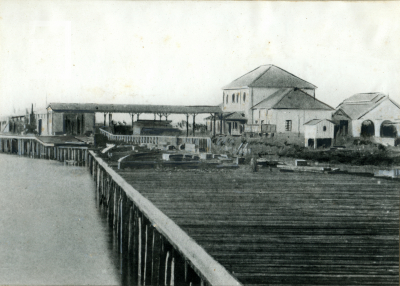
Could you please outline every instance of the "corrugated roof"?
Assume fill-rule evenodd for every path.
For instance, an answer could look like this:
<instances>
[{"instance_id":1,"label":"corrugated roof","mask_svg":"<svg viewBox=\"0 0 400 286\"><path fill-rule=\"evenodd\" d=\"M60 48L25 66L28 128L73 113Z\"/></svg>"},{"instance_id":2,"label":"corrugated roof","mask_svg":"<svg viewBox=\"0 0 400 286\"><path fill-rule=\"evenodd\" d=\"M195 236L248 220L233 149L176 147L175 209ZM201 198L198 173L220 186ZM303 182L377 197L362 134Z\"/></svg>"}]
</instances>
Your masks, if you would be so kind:
<instances>
[{"instance_id":1,"label":"corrugated roof","mask_svg":"<svg viewBox=\"0 0 400 286\"><path fill-rule=\"evenodd\" d=\"M326 120L327 121L331 122L331 123L335 124L332 120L326 119L314 119L309 121L303 124L306 125L315 125L322 121Z\"/></svg>"},{"instance_id":2,"label":"corrugated roof","mask_svg":"<svg viewBox=\"0 0 400 286\"><path fill-rule=\"evenodd\" d=\"M263 65L249 72L235 80L222 89L227 89L247 87L259 87L282 88L288 88L293 87L309 89L314 89L318 87L276 66L272 65Z\"/></svg>"},{"instance_id":3,"label":"corrugated roof","mask_svg":"<svg viewBox=\"0 0 400 286\"><path fill-rule=\"evenodd\" d=\"M352 119L357 119L364 115L374 108L379 104L388 98L385 94L379 93L359 93L361 94L356 94L343 101L337 108L337 110L341 110L348 116Z\"/></svg>"},{"instance_id":4,"label":"corrugated roof","mask_svg":"<svg viewBox=\"0 0 400 286\"><path fill-rule=\"evenodd\" d=\"M261 108L266 109L296 109L315 110L313 109L322 110L333 110L333 108L326 104L314 98L314 97L299 89L289 88L290 89L281 89L259 103L252 107L252 109L257 109Z\"/></svg>"},{"instance_id":5,"label":"corrugated roof","mask_svg":"<svg viewBox=\"0 0 400 286\"><path fill-rule=\"evenodd\" d=\"M61 112L63 111L68 112L99 112L122 113L174 113L178 114L195 113L221 113L222 111L219 106L190 106L168 105L149 105L127 104L107 104L85 103L50 103L48 107L55 111Z\"/></svg>"}]
</instances>

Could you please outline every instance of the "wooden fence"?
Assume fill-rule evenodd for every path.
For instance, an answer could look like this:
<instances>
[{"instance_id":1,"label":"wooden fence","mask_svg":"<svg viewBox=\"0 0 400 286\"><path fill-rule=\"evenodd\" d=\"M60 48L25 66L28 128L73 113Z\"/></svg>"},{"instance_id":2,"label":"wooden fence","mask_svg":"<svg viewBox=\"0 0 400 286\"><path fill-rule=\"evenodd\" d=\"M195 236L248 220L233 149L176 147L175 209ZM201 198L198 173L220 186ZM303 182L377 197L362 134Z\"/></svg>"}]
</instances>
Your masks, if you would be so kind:
<instances>
[{"instance_id":1,"label":"wooden fence","mask_svg":"<svg viewBox=\"0 0 400 286\"><path fill-rule=\"evenodd\" d=\"M20 156L26 156L34 158L58 160L63 162L68 161L72 161L76 164L85 164L88 160L88 146L56 146L52 143L46 143L35 137L14 136L10 136L0 135L0 152L5 153L16 154Z\"/></svg>"},{"instance_id":2,"label":"wooden fence","mask_svg":"<svg viewBox=\"0 0 400 286\"><path fill-rule=\"evenodd\" d=\"M89 168L96 185L96 197L99 205L105 213L110 226L115 231L118 243L118 249L122 255L122 264L131 266L128 268L131 279L129 284L136 285L186 285L190 286L199 285L241 285L226 269L215 260L177 225L147 199L136 190L92 151L89 151Z\"/></svg>"},{"instance_id":3,"label":"wooden fence","mask_svg":"<svg viewBox=\"0 0 400 286\"><path fill-rule=\"evenodd\" d=\"M195 144L198 149L207 152L211 152L211 138L207 137L199 137L167 136L140 135L119 135L113 134L104 130L100 128L100 133L108 138L108 140L122 141L127 143L142 144L142 143L149 144L162 145L160 144L173 145L178 146L178 145L187 143L191 144Z\"/></svg>"}]
</instances>

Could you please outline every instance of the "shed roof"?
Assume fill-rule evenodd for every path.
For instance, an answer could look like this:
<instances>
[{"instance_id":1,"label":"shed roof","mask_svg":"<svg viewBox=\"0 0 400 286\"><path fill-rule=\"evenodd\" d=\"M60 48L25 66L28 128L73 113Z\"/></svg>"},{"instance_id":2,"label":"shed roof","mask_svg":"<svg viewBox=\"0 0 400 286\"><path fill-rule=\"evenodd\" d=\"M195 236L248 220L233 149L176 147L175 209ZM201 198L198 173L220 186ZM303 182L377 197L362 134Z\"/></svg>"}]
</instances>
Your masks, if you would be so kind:
<instances>
[{"instance_id":1,"label":"shed roof","mask_svg":"<svg viewBox=\"0 0 400 286\"><path fill-rule=\"evenodd\" d=\"M373 93L362 93L356 94L350 97L345 100L337 107L337 111L341 110L351 119L358 119L373 109L378 105L384 101L388 99L388 96L382 93L377 92Z\"/></svg>"},{"instance_id":2,"label":"shed roof","mask_svg":"<svg viewBox=\"0 0 400 286\"><path fill-rule=\"evenodd\" d=\"M247 119L244 115L244 114L237 112L224 112L223 115L223 119L228 120L247 120ZM212 115L205 118L207 120L213 120L214 118L214 116ZM217 118L218 120L221 119L217 116L216 120Z\"/></svg>"},{"instance_id":3,"label":"shed roof","mask_svg":"<svg viewBox=\"0 0 400 286\"><path fill-rule=\"evenodd\" d=\"M279 90L268 97L259 103L252 107L252 109L261 109L259 108L268 109L293 109L316 110L333 110L332 107L320 101L314 97L299 89L295 88L285 88Z\"/></svg>"},{"instance_id":4,"label":"shed roof","mask_svg":"<svg viewBox=\"0 0 400 286\"><path fill-rule=\"evenodd\" d=\"M306 125L315 125L323 121L328 121L333 124L335 124L332 120L326 119L314 119L309 121L303 124Z\"/></svg>"},{"instance_id":5,"label":"shed roof","mask_svg":"<svg viewBox=\"0 0 400 286\"><path fill-rule=\"evenodd\" d=\"M222 111L219 106L191 106L169 105L149 105L127 104L108 104L86 103L50 103L48 107L54 111L63 112L99 112L122 113L173 113L177 114L196 113L221 113Z\"/></svg>"},{"instance_id":6,"label":"shed roof","mask_svg":"<svg viewBox=\"0 0 400 286\"><path fill-rule=\"evenodd\" d=\"M230 114L225 116L225 119L228 120L247 120L247 118L242 114L238 112L232 112L234 113L230 113Z\"/></svg>"},{"instance_id":7,"label":"shed roof","mask_svg":"<svg viewBox=\"0 0 400 286\"><path fill-rule=\"evenodd\" d=\"M224 89L229 89L247 87L263 87L278 88L293 87L309 89L314 89L318 87L276 66L272 65L262 65L255 69L238 78L223 88Z\"/></svg>"}]
</instances>

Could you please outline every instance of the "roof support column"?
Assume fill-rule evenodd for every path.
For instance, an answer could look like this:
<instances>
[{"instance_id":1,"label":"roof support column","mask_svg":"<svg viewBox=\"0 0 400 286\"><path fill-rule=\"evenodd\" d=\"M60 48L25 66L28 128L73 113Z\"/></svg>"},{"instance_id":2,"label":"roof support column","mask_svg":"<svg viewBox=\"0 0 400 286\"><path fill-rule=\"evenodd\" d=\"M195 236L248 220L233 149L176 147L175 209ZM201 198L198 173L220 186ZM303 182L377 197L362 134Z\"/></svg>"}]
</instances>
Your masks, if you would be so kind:
<instances>
[{"instance_id":1,"label":"roof support column","mask_svg":"<svg viewBox=\"0 0 400 286\"><path fill-rule=\"evenodd\" d=\"M104 126L106 126L106 113L104 113Z\"/></svg>"},{"instance_id":2,"label":"roof support column","mask_svg":"<svg viewBox=\"0 0 400 286\"><path fill-rule=\"evenodd\" d=\"M109 126L111 126L112 118L112 113L109 113Z\"/></svg>"},{"instance_id":3,"label":"roof support column","mask_svg":"<svg viewBox=\"0 0 400 286\"><path fill-rule=\"evenodd\" d=\"M96 113L94 113L93 120L93 136L94 144L96 147L96 142L95 138L94 134L95 136L96 126Z\"/></svg>"},{"instance_id":4,"label":"roof support column","mask_svg":"<svg viewBox=\"0 0 400 286\"><path fill-rule=\"evenodd\" d=\"M75 118L75 123L74 125L76 126L76 130L75 134L77 135L81 135L77 132L79 131L80 133L79 127L80 129L80 122L78 122L78 119L79 115L76 115Z\"/></svg>"},{"instance_id":5,"label":"roof support column","mask_svg":"<svg viewBox=\"0 0 400 286\"><path fill-rule=\"evenodd\" d=\"M186 131L187 135L186 135L188 138L189 134L189 123L188 122L189 118L189 114L186 114L186 129L187 133Z\"/></svg>"},{"instance_id":6,"label":"roof support column","mask_svg":"<svg viewBox=\"0 0 400 286\"><path fill-rule=\"evenodd\" d=\"M213 117L213 136L217 135L216 134L216 119L217 113L215 113Z\"/></svg>"},{"instance_id":7,"label":"roof support column","mask_svg":"<svg viewBox=\"0 0 400 286\"><path fill-rule=\"evenodd\" d=\"M220 133L222 136L222 130L223 120L223 116L224 115L220 114Z\"/></svg>"},{"instance_id":8,"label":"roof support column","mask_svg":"<svg viewBox=\"0 0 400 286\"><path fill-rule=\"evenodd\" d=\"M196 114L193 114L193 138L195 135L195 120Z\"/></svg>"}]
</instances>

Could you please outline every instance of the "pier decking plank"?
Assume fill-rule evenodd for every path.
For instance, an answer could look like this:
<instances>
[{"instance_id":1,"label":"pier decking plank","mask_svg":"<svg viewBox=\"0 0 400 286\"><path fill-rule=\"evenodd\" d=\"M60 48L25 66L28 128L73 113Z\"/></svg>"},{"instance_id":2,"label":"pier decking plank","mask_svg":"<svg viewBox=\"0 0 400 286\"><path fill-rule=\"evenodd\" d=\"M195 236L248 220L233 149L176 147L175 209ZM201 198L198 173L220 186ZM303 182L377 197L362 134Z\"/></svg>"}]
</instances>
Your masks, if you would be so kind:
<instances>
[{"instance_id":1,"label":"pier decking plank","mask_svg":"<svg viewBox=\"0 0 400 286\"><path fill-rule=\"evenodd\" d=\"M115 170L131 185L169 217L241 282L248 285L399 285L399 193L398 182L373 178L367 178L344 175L285 174L275 171L266 171L255 173L242 169L233 171L211 172L192 171L119 170Z\"/></svg>"}]
</instances>

